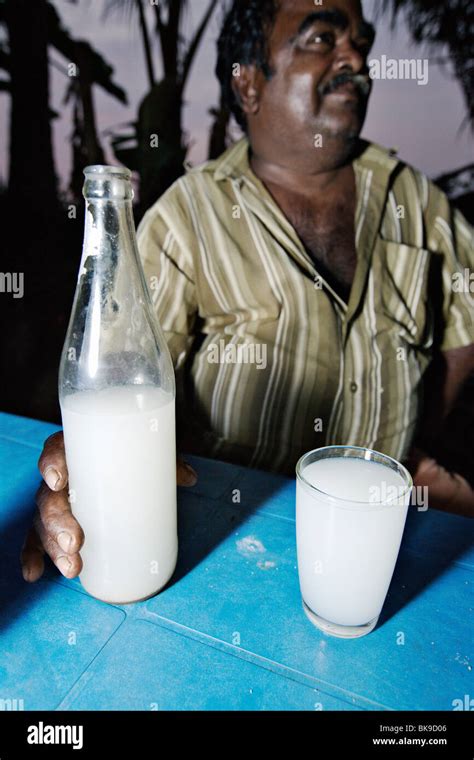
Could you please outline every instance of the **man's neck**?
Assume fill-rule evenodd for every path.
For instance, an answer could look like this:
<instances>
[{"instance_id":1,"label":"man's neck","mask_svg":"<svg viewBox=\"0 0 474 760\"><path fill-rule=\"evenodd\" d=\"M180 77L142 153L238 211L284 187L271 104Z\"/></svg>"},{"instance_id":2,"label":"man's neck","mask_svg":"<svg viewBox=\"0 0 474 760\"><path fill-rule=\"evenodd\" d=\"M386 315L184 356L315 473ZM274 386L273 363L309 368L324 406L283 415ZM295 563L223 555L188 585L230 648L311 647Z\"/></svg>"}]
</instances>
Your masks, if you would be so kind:
<instances>
[{"instance_id":1,"label":"man's neck","mask_svg":"<svg viewBox=\"0 0 474 760\"><path fill-rule=\"evenodd\" d=\"M311 162L294 160L290 157L271 157L251 146L250 155L250 165L253 171L262 182L279 186L289 192L314 197L316 193L324 192L330 194L333 188L336 192L340 182L345 180L352 171L352 162L362 150L362 145L360 141L349 151L345 149L331 155L325 153L318 159L313 155Z\"/></svg>"}]
</instances>

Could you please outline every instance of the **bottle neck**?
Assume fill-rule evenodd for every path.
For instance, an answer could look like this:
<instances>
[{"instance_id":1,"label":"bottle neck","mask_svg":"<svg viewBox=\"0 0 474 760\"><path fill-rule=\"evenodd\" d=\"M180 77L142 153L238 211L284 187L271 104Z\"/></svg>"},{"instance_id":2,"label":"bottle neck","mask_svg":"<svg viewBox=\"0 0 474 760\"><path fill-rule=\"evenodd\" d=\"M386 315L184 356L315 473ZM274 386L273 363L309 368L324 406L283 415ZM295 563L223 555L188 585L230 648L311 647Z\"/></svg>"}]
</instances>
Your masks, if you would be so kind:
<instances>
[{"instance_id":1,"label":"bottle neck","mask_svg":"<svg viewBox=\"0 0 474 760\"><path fill-rule=\"evenodd\" d=\"M86 259L92 256L107 260L112 264L116 262L119 250L122 256L127 252L132 252L134 248L134 228L132 204L131 200L113 201L94 198L86 198L85 227L83 251L81 266L81 272L84 267Z\"/></svg>"},{"instance_id":2,"label":"bottle neck","mask_svg":"<svg viewBox=\"0 0 474 760\"><path fill-rule=\"evenodd\" d=\"M134 226L132 204L133 193L130 181L122 172L102 167L92 167L86 171L84 195L86 201L84 246L72 314L61 365L60 382L63 396L77 391L94 390L127 385L158 387L174 395L174 375L169 351L153 310L139 258Z\"/></svg>"}]
</instances>

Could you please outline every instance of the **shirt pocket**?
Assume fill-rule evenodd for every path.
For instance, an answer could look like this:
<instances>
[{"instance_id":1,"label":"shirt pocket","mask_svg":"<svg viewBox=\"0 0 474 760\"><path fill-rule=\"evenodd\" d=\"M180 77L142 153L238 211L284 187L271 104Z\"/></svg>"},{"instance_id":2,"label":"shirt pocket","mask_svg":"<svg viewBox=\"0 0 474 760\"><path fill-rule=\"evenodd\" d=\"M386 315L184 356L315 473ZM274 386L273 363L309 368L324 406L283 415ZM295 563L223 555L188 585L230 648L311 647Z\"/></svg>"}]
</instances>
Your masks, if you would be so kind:
<instances>
[{"instance_id":1,"label":"shirt pocket","mask_svg":"<svg viewBox=\"0 0 474 760\"><path fill-rule=\"evenodd\" d=\"M377 257L380 265L379 315L385 329L392 331L409 344L420 349L429 349L433 342L433 317L429 299L429 286L432 254L429 250L400 243L379 240L380 255Z\"/></svg>"}]
</instances>

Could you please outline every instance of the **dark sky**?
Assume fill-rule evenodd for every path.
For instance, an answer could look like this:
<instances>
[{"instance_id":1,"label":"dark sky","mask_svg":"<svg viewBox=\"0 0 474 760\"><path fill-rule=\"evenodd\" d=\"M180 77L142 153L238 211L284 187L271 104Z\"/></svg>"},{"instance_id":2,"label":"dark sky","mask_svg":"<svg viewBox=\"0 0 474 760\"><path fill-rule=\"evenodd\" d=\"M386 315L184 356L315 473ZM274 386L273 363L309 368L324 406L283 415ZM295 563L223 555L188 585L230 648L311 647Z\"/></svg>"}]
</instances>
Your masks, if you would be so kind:
<instances>
[{"instance_id":1,"label":"dark sky","mask_svg":"<svg viewBox=\"0 0 474 760\"><path fill-rule=\"evenodd\" d=\"M414 81L387 80L376 82L363 136L389 147L397 147L402 158L433 177L472 162L474 154L472 136L468 128L458 133L466 112L458 83L435 64L429 64L429 84L421 87ZM122 13L116 13L103 20L104 0L80 0L75 4L62 0L54 0L64 24L75 37L86 38L116 69L116 81L126 89L131 104L126 108L99 89L94 90L100 129L105 130L133 119L147 86L142 45L135 17L129 18ZM190 161L195 164L205 159L210 119L208 111L217 101L217 84L213 73L215 61L215 42L222 14L217 13L211 24L196 62L186 95L185 125L191 142ZM63 115L54 125L54 145L57 168L63 185L67 179L70 165L70 148L67 140L71 129L71 109L61 106L67 79L52 68L52 106ZM427 52L411 46L407 28L401 23L392 35L386 20L378 25L378 39L370 58L379 58L383 53L391 58L427 58ZM0 177L5 180L7 172L7 142L8 96L0 93ZM190 28L195 24L208 0L190 0L187 22ZM378 0L366 0L364 6L367 18L373 18L373 9ZM64 66L66 62L53 50L50 56ZM150 24L154 15L150 7ZM108 160L115 161L109 152Z\"/></svg>"}]
</instances>

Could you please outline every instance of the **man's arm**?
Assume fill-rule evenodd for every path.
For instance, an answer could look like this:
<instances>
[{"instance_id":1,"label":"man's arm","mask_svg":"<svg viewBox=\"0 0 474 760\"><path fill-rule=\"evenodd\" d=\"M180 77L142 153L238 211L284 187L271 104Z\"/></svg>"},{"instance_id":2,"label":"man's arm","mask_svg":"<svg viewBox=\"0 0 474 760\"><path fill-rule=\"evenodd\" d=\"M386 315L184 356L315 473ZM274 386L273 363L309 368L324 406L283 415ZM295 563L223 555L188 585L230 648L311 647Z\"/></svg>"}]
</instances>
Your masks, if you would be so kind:
<instances>
[{"instance_id":1,"label":"man's arm","mask_svg":"<svg viewBox=\"0 0 474 760\"><path fill-rule=\"evenodd\" d=\"M427 374L425 393L425 410L419 436L420 443L430 449L435 448L443 429L444 424L449 414L454 407L468 378L474 375L474 344L441 352L438 358L434 361Z\"/></svg>"},{"instance_id":2,"label":"man's arm","mask_svg":"<svg viewBox=\"0 0 474 760\"><path fill-rule=\"evenodd\" d=\"M449 448L449 443L445 439L445 424L450 413L455 406L468 379L474 376L474 344L442 352L430 368L426 381L426 395L425 408L416 446L411 455L409 465L413 475L415 485L428 487L429 502L431 507L467 516L474 517L474 491L470 484L460 474L448 472L437 459L437 453L442 442L442 448ZM452 447L462 445L458 440Z\"/></svg>"},{"instance_id":3,"label":"man's arm","mask_svg":"<svg viewBox=\"0 0 474 760\"><path fill-rule=\"evenodd\" d=\"M462 450L463 427L467 432L472 403L466 396L470 391L469 377L474 374L474 300L465 275L474 271L474 230L460 211L451 205L446 195L434 184L420 175L419 182L424 191L420 196L423 209L426 238L424 244L433 257L433 277L428 296L435 326L433 360L424 377L424 407L413 446L409 464L416 485L429 487L429 506L474 517L474 491L465 478L446 471L442 465L466 475L469 479L472 471L472 455ZM455 456L461 449L463 457ZM467 419L464 427L463 414Z\"/></svg>"},{"instance_id":4,"label":"man's arm","mask_svg":"<svg viewBox=\"0 0 474 760\"><path fill-rule=\"evenodd\" d=\"M445 380L441 414L444 421L454 406L468 378L474 375L474 343L467 346L446 351L443 355L446 365L446 375Z\"/></svg>"}]
</instances>

